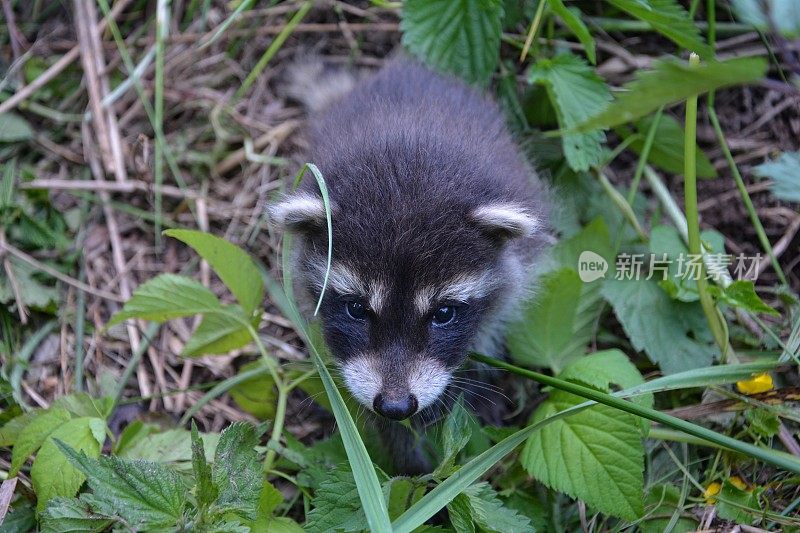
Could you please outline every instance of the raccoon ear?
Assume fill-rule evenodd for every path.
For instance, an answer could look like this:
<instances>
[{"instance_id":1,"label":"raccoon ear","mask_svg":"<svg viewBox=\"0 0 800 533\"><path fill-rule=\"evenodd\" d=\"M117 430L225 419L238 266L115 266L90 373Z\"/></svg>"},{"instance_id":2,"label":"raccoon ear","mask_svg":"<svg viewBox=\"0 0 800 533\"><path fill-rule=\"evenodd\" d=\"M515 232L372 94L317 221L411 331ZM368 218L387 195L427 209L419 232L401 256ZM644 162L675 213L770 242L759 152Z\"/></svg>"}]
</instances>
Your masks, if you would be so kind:
<instances>
[{"instance_id":1,"label":"raccoon ear","mask_svg":"<svg viewBox=\"0 0 800 533\"><path fill-rule=\"evenodd\" d=\"M296 193L287 197L279 203L269 207L269 214L272 222L288 231L309 233L323 228L326 223L326 214L323 200L318 196L308 193Z\"/></svg>"},{"instance_id":2,"label":"raccoon ear","mask_svg":"<svg viewBox=\"0 0 800 533\"><path fill-rule=\"evenodd\" d=\"M512 203L491 203L474 208L470 213L471 220L477 224L479 228L488 235L505 241L511 239L522 237L528 237L534 234L539 227L539 219L520 205Z\"/></svg>"}]
</instances>

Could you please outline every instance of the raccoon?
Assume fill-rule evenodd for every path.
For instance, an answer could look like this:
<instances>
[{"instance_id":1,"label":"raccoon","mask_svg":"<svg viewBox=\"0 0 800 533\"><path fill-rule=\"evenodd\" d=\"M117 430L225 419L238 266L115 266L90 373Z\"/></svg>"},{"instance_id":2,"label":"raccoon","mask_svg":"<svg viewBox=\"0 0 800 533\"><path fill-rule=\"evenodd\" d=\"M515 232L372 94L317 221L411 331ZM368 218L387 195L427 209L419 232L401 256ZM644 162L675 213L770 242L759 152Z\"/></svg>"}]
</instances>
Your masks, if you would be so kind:
<instances>
[{"instance_id":1,"label":"raccoon","mask_svg":"<svg viewBox=\"0 0 800 533\"><path fill-rule=\"evenodd\" d=\"M326 182L331 201L333 245L332 263L320 313L324 336L349 391L365 408L390 421L411 419L412 427L421 428L453 400L448 389L457 389L453 375L464 365L469 350L496 356L502 355L504 326L535 283L535 268L547 243L547 192L510 136L498 106L458 79L437 73L411 59L402 56L358 83L344 83L339 72L333 86L348 90L334 102L325 102L317 88L326 86L322 68L305 68L319 78L312 96L306 98L311 109L308 160L319 167ZM293 260L299 292L309 302L316 302L323 290L328 248L325 207L314 179L305 179L297 189L271 208L272 222L299 236ZM394 448L398 470L414 473L428 469L417 441L396 423L385 423L384 433Z\"/></svg>"}]
</instances>

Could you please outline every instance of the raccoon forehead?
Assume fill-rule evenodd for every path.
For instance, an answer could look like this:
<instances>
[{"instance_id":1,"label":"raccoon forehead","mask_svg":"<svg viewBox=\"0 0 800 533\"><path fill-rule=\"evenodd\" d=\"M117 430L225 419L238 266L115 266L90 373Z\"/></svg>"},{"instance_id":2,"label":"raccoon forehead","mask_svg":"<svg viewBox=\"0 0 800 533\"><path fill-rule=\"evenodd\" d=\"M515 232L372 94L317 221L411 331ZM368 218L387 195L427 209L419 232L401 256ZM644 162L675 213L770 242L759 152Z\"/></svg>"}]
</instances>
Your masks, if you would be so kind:
<instances>
[{"instance_id":1,"label":"raccoon forehead","mask_svg":"<svg viewBox=\"0 0 800 533\"><path fill-rule=\"evenodd\" d=\"M414 298L414 304L417 311L421 314L427 313L436 302L457 302L466 303L472 300L484 298L500 286L503 278L490 270L480 272L460 274L441 284L426 286L416 291Z\"/></svg>"}]
</instances>

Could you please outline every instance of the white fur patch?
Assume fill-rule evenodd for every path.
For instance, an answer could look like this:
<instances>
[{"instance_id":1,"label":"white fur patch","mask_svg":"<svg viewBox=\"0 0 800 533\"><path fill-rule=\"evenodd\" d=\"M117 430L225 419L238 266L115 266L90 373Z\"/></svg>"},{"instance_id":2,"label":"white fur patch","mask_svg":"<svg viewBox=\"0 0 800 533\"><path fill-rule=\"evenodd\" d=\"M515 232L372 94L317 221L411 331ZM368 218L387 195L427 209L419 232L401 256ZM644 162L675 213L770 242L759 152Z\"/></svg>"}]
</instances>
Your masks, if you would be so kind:
<instances>
[{"instance_id":1,"label":"white fur patch","mask_svg":"<svg viewBox=\"0 0 800 533\"><path fill-rule=\"evenodd\" d=\"M504 233L513 238L533 235L539 228L539 219L520 206L512 203L496 203L481 206L473 210L471 214L472 218L488 231Z\"/></svg>"},{"instance_id":2,"label":"white fur patch","mask_svg":"<svg viewBox=\"0 0 800 533\"><path fill-rule=\"evenodd\" d=\"M380 313L386 303L388 296L388 291L385 285L379 282L369 282L369 292L368 301L370 309L377 313Z\"/></svg>"},{"instance_id":3,"label":"white fur patch","mask_svg":"<svg viewBox=\"0 0 800 533\"><path fill-rule=\"evenodd\" d=\"M418 404L418 410L422 410L435 402L443 392L449 383L452 376L450 372L440 363L434 359L426 358L411 366L408 378L408 384L410 392L416 396Z\"/></svg>"},{"instance_id":4,"label":"white fur patch","mask_svg":"<svg viewBox=\"0 0 800 533\"><path fill-rule=\"evenodd\" d=\"M341 263L333 262L331 266L328 279L328 286L338 293L344 295L357 295L365 298L368 296L367 285L352 269ZM310 265L311 275L310 281L321 291L323 285L327 264L325 260L315 261Z\"/></svg>"},{"instance_id":5,"label":"white fur patch","mask_svg":"<svg viewBox=\"0 0 800 533\"><path fill-rule=\"evenodd\" d=\"M279 226L286 227L310 223L321 223L326 220L325 208L322 199L314 195L306 193L296 193L270 208L270 215L273 221Z\"/></svg>"},{"instance_id":6,"label":"white fur patch","mask_svg":"<svg viewBox=\"0 0 800 533\"><path fill-rule=\"evenodd\" d=\"M456 276L440 288L428 287L417 292L414 301L417 311L421 314L427 313L436 302L456 302L467 303L472 299L483 298L496 287L496 281L493 281L494 274L490 271L480 273Z\"/></svg>"},{"instance_id":7,"label":"white fur patch","mask_svg":"<svg viewBox=\"0 0 800 533\"><path fill-rule=\"evenodd\" d=\"M376 368L374 360L365 356L356 356L347 360L341 367L343 377L346 385L355 398L372 411L373 403L374 399L381 390L383 381L382 377Z\"/></svg>"}]
</instances>

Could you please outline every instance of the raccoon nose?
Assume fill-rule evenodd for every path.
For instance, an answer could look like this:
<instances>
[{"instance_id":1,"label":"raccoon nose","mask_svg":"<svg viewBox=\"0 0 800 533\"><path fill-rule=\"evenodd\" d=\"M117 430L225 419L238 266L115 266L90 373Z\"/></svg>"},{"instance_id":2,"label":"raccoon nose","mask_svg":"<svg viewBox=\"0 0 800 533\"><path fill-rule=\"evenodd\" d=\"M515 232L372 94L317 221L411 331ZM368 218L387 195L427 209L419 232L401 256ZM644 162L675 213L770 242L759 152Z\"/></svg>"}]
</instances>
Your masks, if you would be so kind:
<instances>
[{"instance_id":1,"label":"raccoon nose","mask_svg":"<svg viewBox=\"0 0 800 533\"><path fill-rule=\"evenodd\" d=\"M379 414L387 418L395 420L403 420L408 418L416 412L418 407L418 401L414 394L409 394L405 397L395 398L386 397L380 393L374 398L373 405L374 410Z\"/></svg>"}]
</instances>

